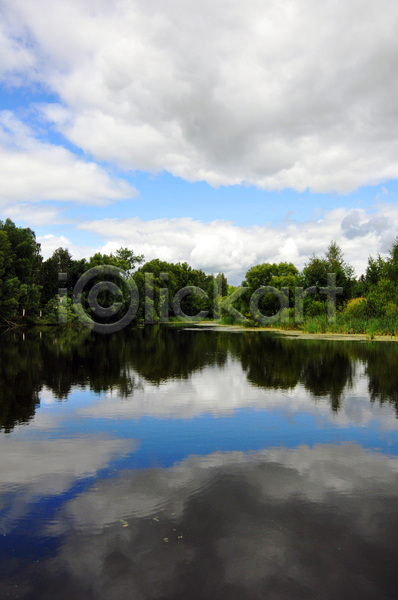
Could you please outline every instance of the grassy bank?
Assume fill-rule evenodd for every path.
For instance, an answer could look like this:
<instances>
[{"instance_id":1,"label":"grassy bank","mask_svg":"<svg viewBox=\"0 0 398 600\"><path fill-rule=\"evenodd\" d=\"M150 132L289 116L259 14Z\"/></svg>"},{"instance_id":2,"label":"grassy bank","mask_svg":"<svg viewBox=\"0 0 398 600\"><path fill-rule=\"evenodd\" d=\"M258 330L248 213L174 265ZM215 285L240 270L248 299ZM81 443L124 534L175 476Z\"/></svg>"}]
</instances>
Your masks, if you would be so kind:
<instances>
[{"instance_id":1,"label":"grassy bank","mask_svg":"<svg viewBox=\"0 0 398 600\"><path fill-rule=\"evenodd\" d=\"M369 318L349 317L345 315L337 315L335 322L328 322L327 318L322 316L307 318L301 326L301 330L308 333L324 333L355 334L366 334L372 339L376 336L388 336L395 337L398 333L398 319L395 317L375 317Z\"/></svg>"},{"instance_id":2,"label":"grassy bank","mask_svg":"<svg viewBox=\"0 0 398 600\"><path fill-rule=\"evenodd\" d=\"M322 315L311 317L306 317L302 323L298 323L291 319L287 322L277 321L268 327L280 330L291 330L300 331L304 333L313 334L327 333L336 334L360 334L367 335L369 339L373 339L377 336L387 336L394 337L398 336L398 318L389 316L368 318L362 317L354 317L342 314L337 314L334 321L328 319L326 315ZM220 324L227 325L237 324L228 316L220 320ZM249 320L244 326L252 328L255 327L260 327L259 323L253 320Z\"/></svg>"}]
</instances>

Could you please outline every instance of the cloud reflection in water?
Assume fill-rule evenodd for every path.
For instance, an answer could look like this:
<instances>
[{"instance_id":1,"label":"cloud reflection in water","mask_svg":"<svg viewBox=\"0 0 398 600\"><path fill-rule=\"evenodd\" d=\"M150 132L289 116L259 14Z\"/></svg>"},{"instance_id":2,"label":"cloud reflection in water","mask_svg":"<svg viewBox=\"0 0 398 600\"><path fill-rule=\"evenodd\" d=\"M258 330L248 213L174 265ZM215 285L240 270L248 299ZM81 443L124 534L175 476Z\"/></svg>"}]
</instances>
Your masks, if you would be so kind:
<instances>
[{"instance_id":1,"label":"cloud reflection in water","mask_svg":"<svg viewBox=\"0 0 398 600\"><path fill-rule=\"evenodd\" d=\"M396 538L398 534L398 459L363 450L359 445L320 445L312 447L302 446L293 450L276 448L254 453L215 453L205 457L192 456L170 468L119 472L116 478L98 480L92 487L68 502L48 526L47 536L60 536L62 542L56 555L35 567L29 566L21 579L26 593L19 597L33 598L32 576L41 598L122 598L147 599L219 598L254 599L268 597L285 599L302 598L391 598L398 585ZM1 583L0 592L11 587L12 574Z\"/></svg>"}]
</instances>

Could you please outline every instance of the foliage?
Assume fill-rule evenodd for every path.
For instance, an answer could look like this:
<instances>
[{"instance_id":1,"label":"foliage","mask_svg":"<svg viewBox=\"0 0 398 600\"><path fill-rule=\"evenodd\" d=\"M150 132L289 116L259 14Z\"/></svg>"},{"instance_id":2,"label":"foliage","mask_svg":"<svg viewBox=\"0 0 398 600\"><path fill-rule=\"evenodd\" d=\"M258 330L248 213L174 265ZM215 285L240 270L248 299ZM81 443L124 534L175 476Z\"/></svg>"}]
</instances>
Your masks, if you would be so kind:
<instances>
[{"instance_id":1,"label":"foliage","mask_svg":"<svg viewBox=\"0 0 398 600\"><path fill-rule=\"evenodd\" d=\"M336 277L336 287L341 288L341 292L336 297L337 305L341 305L352 296L354 281L354 271L352 267L345 262L341 248L333 241L329 245L329 246L323 257L312 256L305 266L302 273L302 282L305 289L314 286L317 288L314 297L317 301L326 302L326 295L320 290L328 285L328 274L333 273ZM310 304L308 299L306 305Z\"/></svg>"},{"instance_id":2,"label":"foliage","mask_svg":"<svg viewBox=\"0 0 398 600\"><path fill-rule=\"evenodd\" d=\"M308 297L305 302L306 302L306 308L305 312L306 316L311 317L319 316L320 315L324 315L326 310L325 306L325 302L320 300L315 299L312 297Z\"/></svg>"},{"instance_id":3,"label":"foliage","mask_svg":"<svg viewBox=\"0 0 398 600\"><path fill-rule=\"evenodd\" d=\"M369 312L368 302L366 298L360 297L358 298L354 298L348 301L347 305L344 309L344 315L351 317L358 318L362 318L367 316Z\"/></svg>"},{"instance_id":4,"label":"foliage","mask_svg":"<svg viewBox=\"0 0 398 600\"><path fill-rule=\"evenodd\" d=\"M326 321L328 331L356 331L365 332L376 323L374 332L396 330L395 322L398 318L398 237L394 242L387 257L369 257L366 274L355 280L353 268L345 261L341 248L332 241L322 256L313 255L300 272L292 262L273 263L266 262L250 267L240 288L231 287L223 273L215 276L193 268L187 263L169 263L158 258L145 263L143 256L124 246L110 254L96 253L88 259L75 260L67 248L57 248L49 259L43 260L34 232L28 228L20 228L8 219L0 224L0 318L3 325L34 322L57 324L61 322L80 323L98 315L92 297L96 297L97 307L104 310L103 322L110 323L119 319L131 308L131 282L138 289L139 301L133 323L150 324L167 321L178 313L184 319L213 318L226 323L245 322L249 327L272 322L268 317L275 317L273 324L278 327L302 327L308 330L324 330ZM335 286L342 288L342 293L336 296L338 319L333 323L328 313L326 291L329 273L335 274ZM77 284L85 273L89 279L81 291L81 315L77 314L72 296ZM111 283L107 286L97 287L105 279ZM115 268L113 275L108 275L110 266Z\"/></svg>"},{"instance_id":5,"label":"foliage","mask_svg":"<svg viewBox=\"0 0 398 600\"><path fill-rule=\"evenodd\" d=\"M249 318L253 316L250 311L250 300L255 292L261 288L266 287L271 287L280 290L285 287L291 304L294 304L294 289L298 282L298 278L299 270L291 263L282 262L280 263L265 263L254 266L249 269L242 284L247 290L240 303L240 308L242 313ZM267 293L262 296L258 303L258 310L260 315L269 316L275 315L281 308L281 302L275 293Z\"/></svg>"},{"instance_id":6,"label":"foliage","mask_svg":"<svg viewBox=\"0 0 398 600\"><path fill-rule=\"evenodd\" d=\"M39 312L41 299L40 270L42 259L40 253L40 246L36 241L35 233L30 228L19 228L8 218L4 223L0 220L0 314L3 320L13 320L24 314L33 315Z\"/></svg>"}]
</instances>

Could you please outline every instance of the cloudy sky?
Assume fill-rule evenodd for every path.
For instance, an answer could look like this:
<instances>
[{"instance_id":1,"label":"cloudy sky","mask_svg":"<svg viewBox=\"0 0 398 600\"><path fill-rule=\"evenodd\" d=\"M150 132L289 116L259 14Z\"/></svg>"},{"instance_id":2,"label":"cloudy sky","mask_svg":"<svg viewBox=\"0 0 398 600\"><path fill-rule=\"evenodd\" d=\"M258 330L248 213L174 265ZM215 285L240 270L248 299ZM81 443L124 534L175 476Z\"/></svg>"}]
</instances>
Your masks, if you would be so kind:
<instances>
[{"instance_id":1,"label":"cloudy sky","mask_svg":"<svg viewBox=\"0 0 398 600\"><path fill-rule=\"evenodd\" d=\"M35 230L46 258L59 246L68 247L75 258L128 246L148 259L183 261L209 272L224 271L233 283L239 283L248 267L259 262L289 260L301 267L313 252L322 253L332 238L338 242L358 275L364 272L369 254L386 253L398 231L398 169L397 40L398 6L393 0L329 0L227 1L209 2L113 0L70 0L65 4L50 0L3 0L0 10L0 220L8 217Z\"/></svg>"}]
</instances>

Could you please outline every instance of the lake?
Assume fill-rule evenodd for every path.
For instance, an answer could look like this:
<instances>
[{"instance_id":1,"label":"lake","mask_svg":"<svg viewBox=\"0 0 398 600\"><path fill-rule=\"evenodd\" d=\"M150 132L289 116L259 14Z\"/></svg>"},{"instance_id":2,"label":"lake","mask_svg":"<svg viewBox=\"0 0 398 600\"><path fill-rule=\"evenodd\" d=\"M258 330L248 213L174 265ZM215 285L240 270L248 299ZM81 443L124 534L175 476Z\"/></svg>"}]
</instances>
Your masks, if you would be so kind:
<instances>
[{"instance_id":1,"label":"lake","mask_svg":"<svg viewBox=\"0 0 398 600\"><path fill-rule=\"evenodd\" d=\"M152 327L127 329L108 336L67 329L8 333L0 337L0 598L112 600L279 599L381 599L398 597L398 344L391 342L363 342L291 339L268 332L239 332L190 327Z\"/></svg>"}]
</instances>

